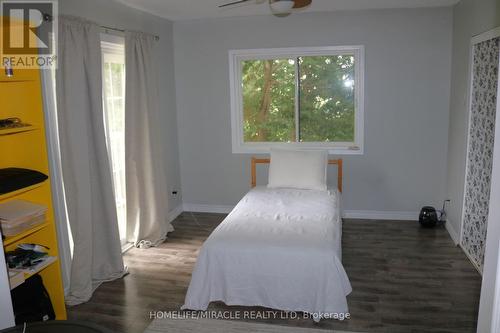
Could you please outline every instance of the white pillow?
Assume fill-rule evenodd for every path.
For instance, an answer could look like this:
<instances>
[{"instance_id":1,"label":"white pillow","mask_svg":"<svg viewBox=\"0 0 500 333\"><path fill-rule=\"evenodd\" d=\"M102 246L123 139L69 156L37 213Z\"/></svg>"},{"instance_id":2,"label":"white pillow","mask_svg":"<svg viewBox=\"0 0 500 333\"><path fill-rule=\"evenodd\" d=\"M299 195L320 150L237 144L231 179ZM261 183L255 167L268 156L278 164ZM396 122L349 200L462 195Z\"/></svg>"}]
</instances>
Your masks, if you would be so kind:
<instances>
[{"instance_id":1,"label":"white pillow","mask_svg":"<svg viewBox=\"0 0 500 333\"><path fill-rule=\"evenodd\" d=\"M313 150L295 150L271 149L270 155L271 159L269 173L268 188L290 188L320 190L327 190L327 169L328 155L327 151Z\"/></svg>"}]
</instances>

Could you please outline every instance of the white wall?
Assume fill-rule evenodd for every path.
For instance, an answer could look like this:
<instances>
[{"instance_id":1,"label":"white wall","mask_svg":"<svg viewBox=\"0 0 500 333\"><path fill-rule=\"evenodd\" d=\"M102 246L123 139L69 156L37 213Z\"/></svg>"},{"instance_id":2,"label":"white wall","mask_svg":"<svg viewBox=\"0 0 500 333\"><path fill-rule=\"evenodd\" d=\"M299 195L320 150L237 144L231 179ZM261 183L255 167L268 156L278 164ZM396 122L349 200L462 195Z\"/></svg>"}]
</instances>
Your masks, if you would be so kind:
<instances>
[{"instance_id":1,"label":"white wall","mask_svg":"<svg viewBox=\"0 0 500 333\"><path fill-rule=\"evenodd\" d=\"M467 147L468 106L466 105L469 92L469 84L468 77L470 42L472 37L500 25L500 5L498 0L463 0L454 8L452 73L451 80L451 94L449 128L449 139L447 185L447 195L451 200L448 213L448 225L458 241L460 230L464 191L465 166Z\"/></svg>"},{"instance_id":2,"label":"white wall","mask_svg":"<svg viewBox=\"0 0 500 333\"><path fill-rule=\"evenodd\" d=\"M267 16L174 22L174 39L177 107L182 186L184 202L190 204L219 205L235 205L249 188L249 155L232 154L231 147L228 53L229 49L363 44L366 48L365 151L364 156L345 156L345 183L344 202L346 210L416 212L424 204L440 205L445 196L446 158L447 151L451 54L452 11L449 7L428 9L391 10L303 14L280 18Z\"/></svg>"},{"instance_id":3,"label":"white wall","mask_svg":"<svg viewBox=\"0 0 500 333\"><path fill-rule=\"evenodd\" d=\"M173 189L180 189L180 179L176 112L173 58L173 27L170 21L136 10L114 1L84 0L59 0L59 14L73 15L86 18L102 25L123 29L147 32L160 36L156 53L159 82L161 112L162 116L163 135L157 139L164 143L166 157L167 177L169 192ZM175 198L169 197L169 209L171 210L179 206L181 201L181 197Z\"/></svg>"}]
</instances>

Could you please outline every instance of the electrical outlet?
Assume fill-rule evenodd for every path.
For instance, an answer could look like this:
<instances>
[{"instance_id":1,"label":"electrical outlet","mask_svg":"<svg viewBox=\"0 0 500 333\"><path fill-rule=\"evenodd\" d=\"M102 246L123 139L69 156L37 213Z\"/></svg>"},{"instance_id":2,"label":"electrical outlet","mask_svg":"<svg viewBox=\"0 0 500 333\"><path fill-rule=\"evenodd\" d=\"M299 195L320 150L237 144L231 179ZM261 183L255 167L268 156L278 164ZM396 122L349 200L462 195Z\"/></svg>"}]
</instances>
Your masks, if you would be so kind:
<instances>
[{"instance_id":1,"label":"electrical outlet","mask_svg":"<svg viewBox=\"0 0 500 333\"><path fill-rule=\"evenodd\" d=\"M441 210L439 210L440 214L440 216L439 220L443 222L444 222L448 219L447 218L446 204L451 202L451 200L450 199L446 199L445 201L444 199L443 205Z\"/></svg>"},{"instance_id":2,"label":"electrical outlet","mask_svg":"<svg viewBox=\"0 0 500 333\"><path fill-rule=\"evenodd\" d=\"M174 189L172 189L171 194L172 197L174 198L178 198L179 194L180 194L178 190Z\"/></svg>"}]
</instances>

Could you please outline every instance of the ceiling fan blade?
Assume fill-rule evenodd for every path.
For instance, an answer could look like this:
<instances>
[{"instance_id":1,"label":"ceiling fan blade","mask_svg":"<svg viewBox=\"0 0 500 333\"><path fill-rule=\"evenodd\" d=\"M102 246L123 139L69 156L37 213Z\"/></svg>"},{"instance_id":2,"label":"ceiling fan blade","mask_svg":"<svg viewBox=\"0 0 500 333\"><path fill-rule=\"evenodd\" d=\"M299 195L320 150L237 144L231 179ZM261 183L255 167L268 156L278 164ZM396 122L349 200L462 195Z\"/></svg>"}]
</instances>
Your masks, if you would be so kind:
<instances>
[{"instance_id":1,"label":"ceiling fan blade","mask_svg":"<svg viewBox=\"0 0 500 333\"><path fill-rule=\"evenodd\" d=\"M312 2L312 0L294 0L294 4L295 3L293 8L298 9L296 8L301 8L309 6Z\"/></svg>"},{"instance_id":2,"label":"ceiling fan blade","mask_svg":"<svg viewBox=\"0 0 500 333\"><path fill-rule=\"evenodd\" d=\"M218 8L221 8L234 5L247 2L253 0L237 0L239 1L235 1L221 5L218 6Z\"/></svg>"}]
</instances>

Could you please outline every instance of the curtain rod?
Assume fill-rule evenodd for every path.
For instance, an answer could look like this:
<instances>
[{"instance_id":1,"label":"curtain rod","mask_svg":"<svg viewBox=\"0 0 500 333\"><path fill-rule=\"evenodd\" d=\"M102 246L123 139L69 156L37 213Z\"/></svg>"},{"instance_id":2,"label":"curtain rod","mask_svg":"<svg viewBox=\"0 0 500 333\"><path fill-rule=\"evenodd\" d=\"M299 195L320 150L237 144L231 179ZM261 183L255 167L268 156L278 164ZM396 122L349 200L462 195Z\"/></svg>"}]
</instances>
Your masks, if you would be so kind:
<instances>
[{"instance_id":1,"label":"curtain rod","mask_svg":"<svg viewBox=\"0 0 500 333\"><path fill-rule=\"evenodd\" d=\"M101 25L100 27L106 30L111 30L120 32L124 33L125 31L126 30L122 29L106 26ZM153 35L156 41L158 41L160 39L158 35Z\"/></svg>"},{"instance_id":2,"label":"curtain rod","mask_svg":"<svg viewBox=\"0 0 500 333\"><path fill-rule=\"evenodd\" d=\"M105 26L101 25L100 27L107 30L111 30L120 32L124 33L125 31L126 30L107 26ZM45 13L43 13L43 17L44 21L47 21L52 22L53 20L53 16L49 14ZM156 41L157 41L160 39L158 35L153 35Z\"/></svg>"}]
</instances>

